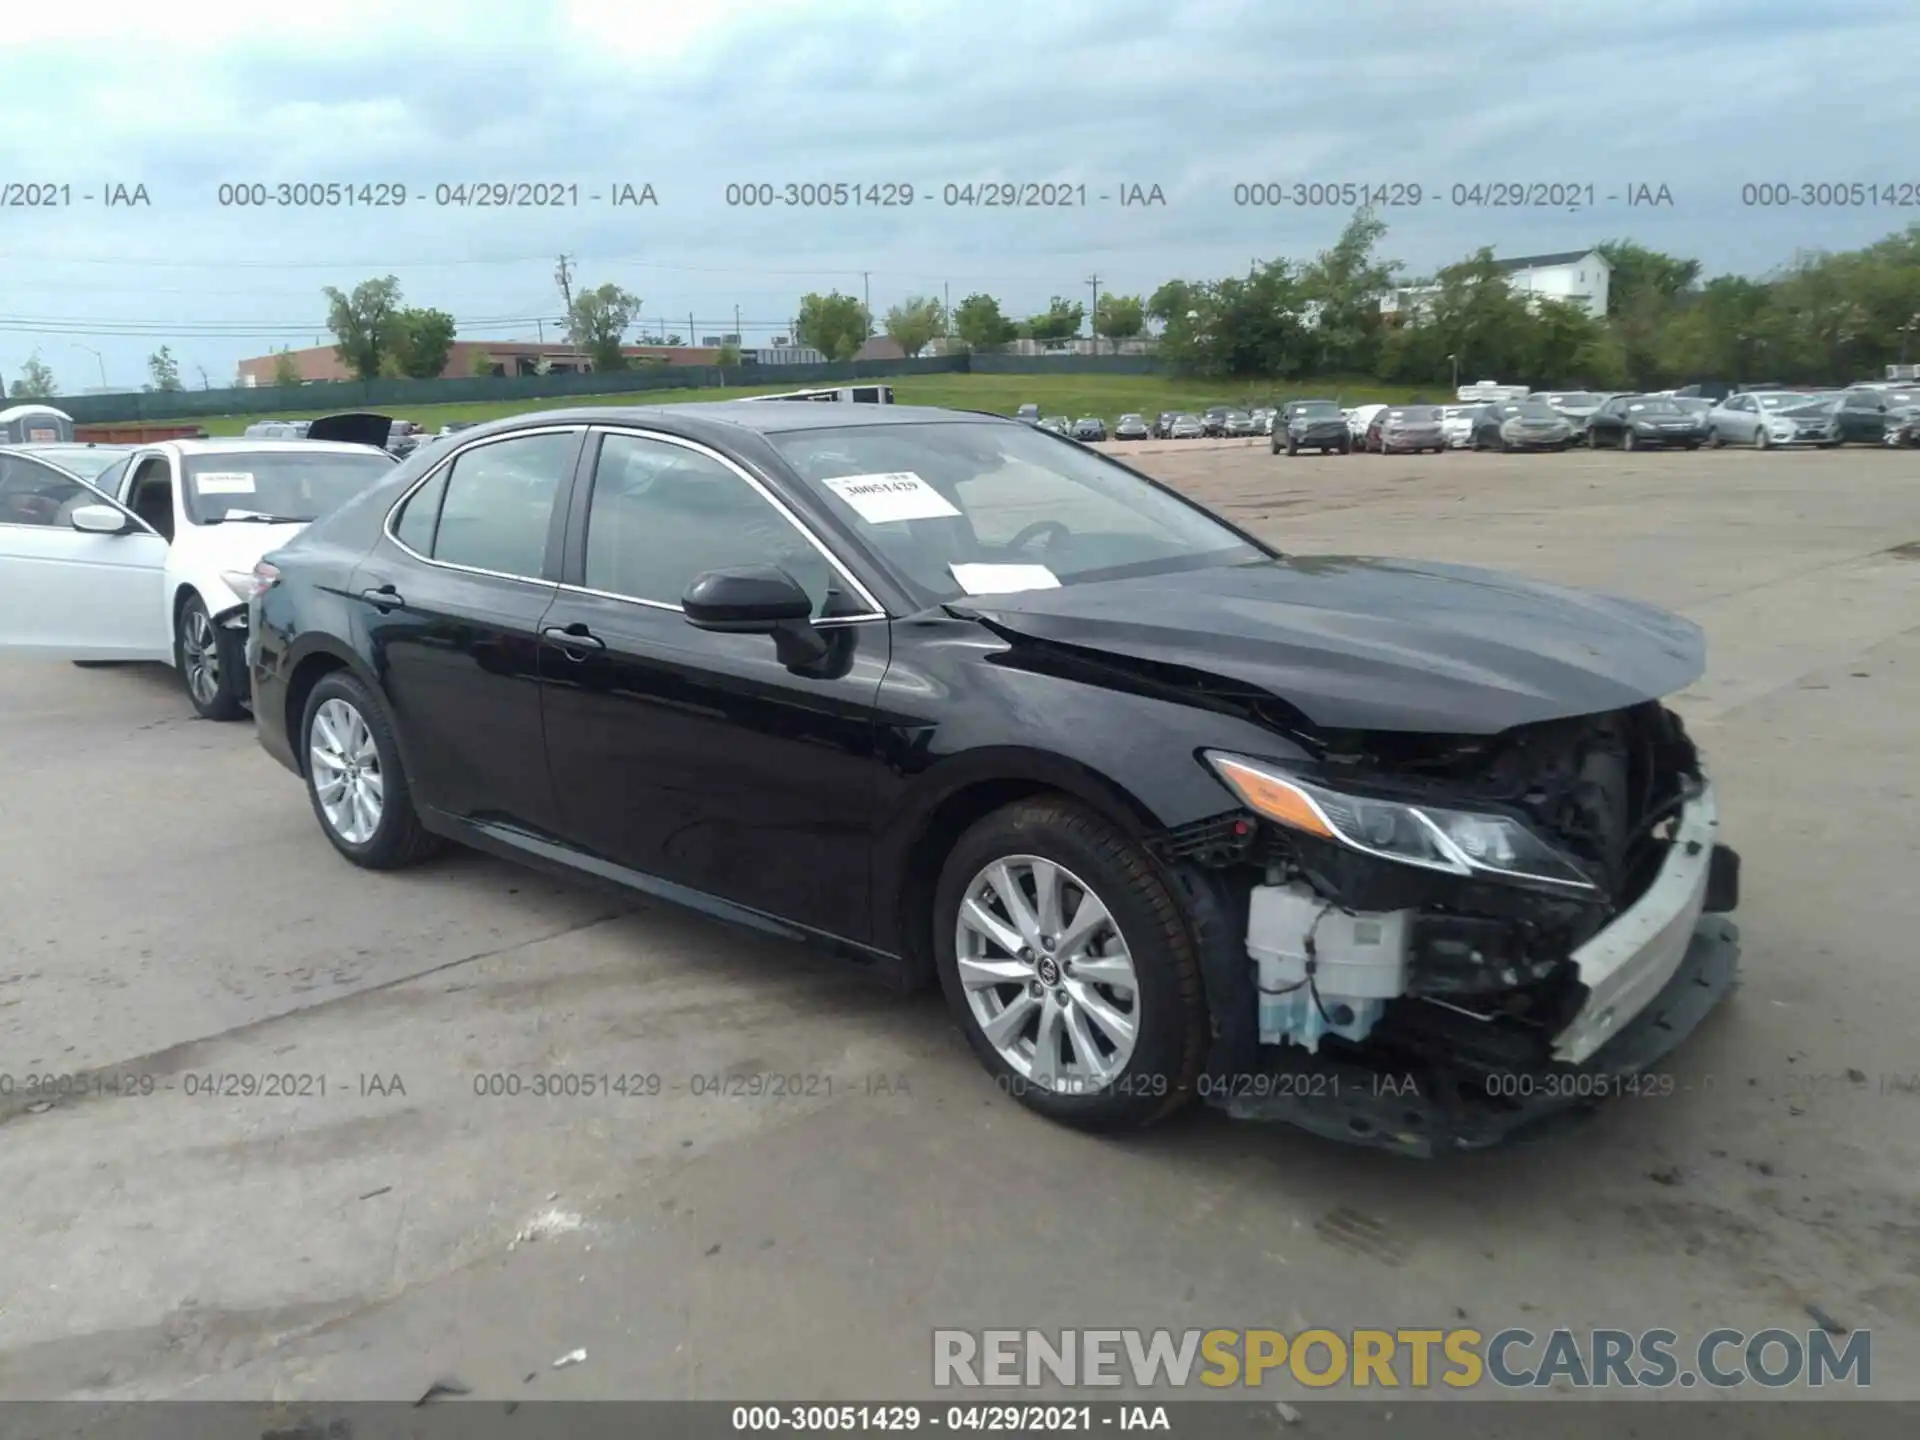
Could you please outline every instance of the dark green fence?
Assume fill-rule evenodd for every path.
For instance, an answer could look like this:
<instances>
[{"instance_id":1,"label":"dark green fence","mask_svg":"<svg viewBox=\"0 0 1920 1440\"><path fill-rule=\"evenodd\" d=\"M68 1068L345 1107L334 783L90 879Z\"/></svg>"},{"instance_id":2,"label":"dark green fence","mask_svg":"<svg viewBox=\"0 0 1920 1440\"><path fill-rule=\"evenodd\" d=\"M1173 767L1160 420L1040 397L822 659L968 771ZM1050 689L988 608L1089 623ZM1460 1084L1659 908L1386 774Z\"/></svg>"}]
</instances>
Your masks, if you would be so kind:
<instances>
[{"instance_id":1,"label":"dark green fence","mask_svg":"<svg viewBox=\"0 0 1920 1440\"><path fill-rule=\"evenodd\" d=\"M794 388L969 371L967 354L905 360L857 361L804 365L718 367L665 365L626 371L541 376L333 382L289 387L261 387L58 397L52 402L82 424L287 412L329 412L362 409L388 411L420 406L639 393L658 390L728 386Z\"/></svg>"},{"instance_id":2,"label":"dark green fence","mask_svg":"<svg viewBox=\"0 0 1920 1440\"><path fill-rule=\"evenodd\" d=\"M970 372L981 374L1011 374L1144 375L1161 373L1162 367L1156 357L1149 355L1084 355L1036 356L982 353L971 355Z\"/></svg>"}]
</instances>

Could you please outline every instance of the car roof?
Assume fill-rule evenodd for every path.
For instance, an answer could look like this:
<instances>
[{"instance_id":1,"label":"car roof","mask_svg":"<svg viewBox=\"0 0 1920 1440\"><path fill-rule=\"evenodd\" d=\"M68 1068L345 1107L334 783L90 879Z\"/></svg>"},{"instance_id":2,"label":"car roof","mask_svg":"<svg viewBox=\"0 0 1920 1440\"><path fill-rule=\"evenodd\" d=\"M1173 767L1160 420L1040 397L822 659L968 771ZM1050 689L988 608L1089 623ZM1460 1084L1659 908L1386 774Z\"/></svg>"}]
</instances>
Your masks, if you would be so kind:
<instances>
[{"instance_id":1,"label":"car roof","mask_svg":"<svg viewBox=\"0 0 1920 1440\"><path fill-rule=\"evenodd\" d=\"M186 439L157 442L139 447L175 451L183 457L242 453L347 454L386 453L373 446L337 441L267 438L222 437L209 439Z\"/></svg>"}]
</instances>

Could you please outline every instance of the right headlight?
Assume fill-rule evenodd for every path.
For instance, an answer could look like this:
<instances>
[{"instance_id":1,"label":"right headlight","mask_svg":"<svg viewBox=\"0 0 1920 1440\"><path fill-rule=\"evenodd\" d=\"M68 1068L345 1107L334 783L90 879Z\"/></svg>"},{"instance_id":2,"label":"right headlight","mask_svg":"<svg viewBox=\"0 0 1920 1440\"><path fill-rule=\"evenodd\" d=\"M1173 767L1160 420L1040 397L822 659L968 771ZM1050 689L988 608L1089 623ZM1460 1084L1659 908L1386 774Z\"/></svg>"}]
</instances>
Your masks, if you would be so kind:
<instances>
[{"instance_id":1,"label":"right headlight","mask_svg":"<svg viewBox=\"0 0 1920 1440\"><path fill-rule=\"evenodd\" d=\"M1270 764L1211 750L1204 756L1217 775L1252 810L1277 824L1378 858L1461 876L1508 877L1590 891L1597 888L1576 863L1509 816L1347 794L1326 788Z\"/></svg>"}]
</instances>

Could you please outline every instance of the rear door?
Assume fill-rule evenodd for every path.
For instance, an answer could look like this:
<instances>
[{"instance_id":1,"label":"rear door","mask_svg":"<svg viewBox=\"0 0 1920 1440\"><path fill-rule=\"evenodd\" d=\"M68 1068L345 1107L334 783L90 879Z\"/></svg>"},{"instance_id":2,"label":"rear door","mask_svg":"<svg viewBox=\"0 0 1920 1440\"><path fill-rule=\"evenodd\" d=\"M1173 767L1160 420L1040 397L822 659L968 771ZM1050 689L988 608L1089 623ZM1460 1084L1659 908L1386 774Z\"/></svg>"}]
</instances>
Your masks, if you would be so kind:
<instances>
[{"instance_id":1,"label":"rear door","mask_svg":"<svg viewBox=\"0 0 1920 1440\"><path fill-rule=\"evenodd\" d=\"M0 452L0 647L52 657L105 660L164 660L170 658L170 642L163 623L166 540L110 499L64 471L22 455ZM119 535L82 531L73 526L73 512L90 505L119 510L127 527Z\"/></svg>"},{"instance_id":2,"label":"rear door","mask_svg":"<svg viewBox=\"0 0 1920 1440\"><path fill-rule=\"evenodd\" d=\"M351 585L362 653L372 657L404 750L416 799L458 819L551 833L555 816L545 757L538 669L538 628L555 595L565 504L584 428L559 426L492 437L462 448L413 487L390 514L382 537L355 572Z\"/></svg>"}]
</instances>

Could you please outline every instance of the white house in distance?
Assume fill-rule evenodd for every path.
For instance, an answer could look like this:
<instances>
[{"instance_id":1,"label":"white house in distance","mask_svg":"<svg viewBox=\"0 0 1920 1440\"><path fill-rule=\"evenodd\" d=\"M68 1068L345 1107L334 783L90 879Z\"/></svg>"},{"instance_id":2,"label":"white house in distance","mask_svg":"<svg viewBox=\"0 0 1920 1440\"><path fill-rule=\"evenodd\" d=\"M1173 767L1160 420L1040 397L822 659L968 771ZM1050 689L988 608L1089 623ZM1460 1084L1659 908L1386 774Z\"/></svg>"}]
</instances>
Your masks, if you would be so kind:
<instances>
[{"instance_id":1,"label":"white house in distance","mask_svg":"<svg viewBox=\"0 0 1920 1440\"><path fill-rule=\"evenodd\" d=\"M1611 266L1596 249L1498 259L1494 262L1516 293L1575 303L1597 320L1607 314ZM1381 298L1382 312L1412 314L1418 311L1423 298L1438 292L1435 284L1417 284L1398 287Z\"/></svg>"}]
</instances>

